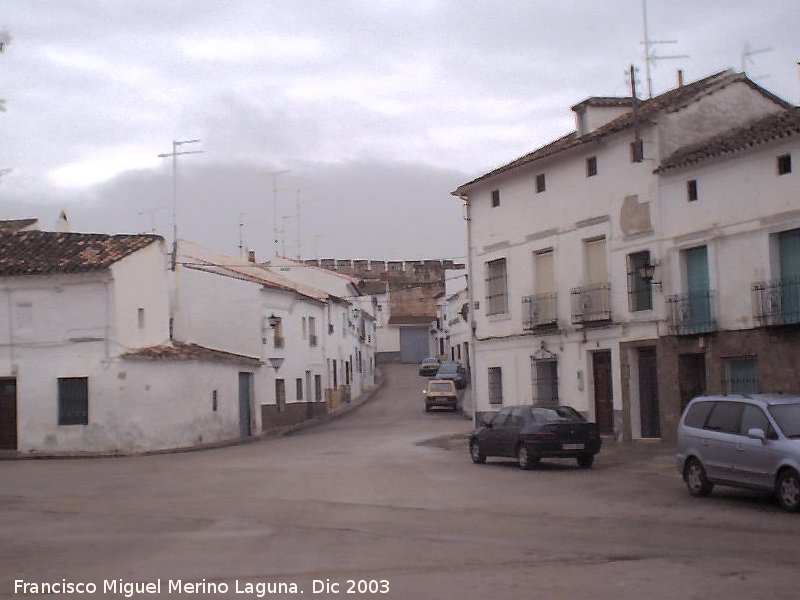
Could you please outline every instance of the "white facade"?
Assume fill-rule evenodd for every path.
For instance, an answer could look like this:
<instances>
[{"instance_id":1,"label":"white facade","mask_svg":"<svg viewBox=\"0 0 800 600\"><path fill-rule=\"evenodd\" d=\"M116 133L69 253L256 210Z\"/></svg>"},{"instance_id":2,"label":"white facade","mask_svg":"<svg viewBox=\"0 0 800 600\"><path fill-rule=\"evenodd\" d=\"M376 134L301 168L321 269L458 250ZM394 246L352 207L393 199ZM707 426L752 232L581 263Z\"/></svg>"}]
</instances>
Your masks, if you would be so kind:
<instances>
[{"instance_id":1,"label":"white facade","mask_svg":"<svg viewBox=\"0 0 800 600\"><path fill-rule=\"evenodd\" d=\"M565 139L495 171L460 187L456 192L468 206L469 265L473 298L475 403L477 418L506 404L559 403L571 405L599 423L602 432L622 436L623 421L629 422L632 437L648 437L637 403L624 407L623 400L636 384L638 347L655 349L666 318L665 287L648 286L649 299L635 292L633 261L644 257L671 270L668 277L680 277L669 257L670 237L681 235L676 230L698 231L697 220L668 216L669 178L652 173L661 159L677 149L755 118L784 110L787 105L754 87L740 75L722 74L695 86L643 104L645 118L635 124L617 107L595 109L583 123L586 135ZM704 207L703 220L714 221L731 212L720 205L716 211ZM638 133L644 149L644 161L634 162L631 145ZM754 206L749 212L755 220L764 213ZM622 378L623 366L634 374ZM591 127L606 127L596 136ZM664 179L665 192L658 189Z\"/></svg>"}]
</instances>

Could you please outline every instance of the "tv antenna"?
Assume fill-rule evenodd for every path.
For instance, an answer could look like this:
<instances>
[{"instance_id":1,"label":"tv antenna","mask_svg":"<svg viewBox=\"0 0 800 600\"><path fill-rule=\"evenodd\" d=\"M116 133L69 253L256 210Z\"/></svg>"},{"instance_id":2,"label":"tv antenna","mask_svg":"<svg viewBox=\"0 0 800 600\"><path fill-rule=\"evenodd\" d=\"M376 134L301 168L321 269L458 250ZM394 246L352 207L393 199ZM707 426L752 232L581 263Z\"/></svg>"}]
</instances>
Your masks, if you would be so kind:
<instances>
[{"instance_id":1,"label":"tv antenna","mask_svg":"<svg viewBox=\"0 0 800 600\"><path fill-rule=\"evenodd\" d=\"M244 253L243 235L244 225L245 225L244 221L245 213L238 213L238 220L239 242L238 246L239 250L239 256L240 260L244 258L243 251Z\"/></svg>"},{"instance_id":2,"label":"tv antenna","mask_svg":"<svg viewBox=\"0 0 800 600\"><path fill-rule=\"evenodd\" d=\"M644 40L642 43L645 48L645 68L648 92L649 99L653 97L652 89L651 66L651 62L655 67L655 63L659 60L690 58L689 55L668 55L658 56L651 47L657 44L676 44L677 40L651 40L648 33L647 0L642 0Z\"/></svg>"},{"instance_id":3,"label":"tv antenna","mask_svg":"<svg viewBox=\"0 0 800 600\"><path fill-rule=\"evenodd\" d=\"M770 52L772 51L772 47L768 47L757 49L751 49L749 42L745 42L741 55L741 67L740 71L744 73L746 70L748 64L755 66L755 62L753 61L752 56L759 54ZM768 74L764 75L754 76L754 78L762 79L770 76Z\"/></svg>"}]
</instances>

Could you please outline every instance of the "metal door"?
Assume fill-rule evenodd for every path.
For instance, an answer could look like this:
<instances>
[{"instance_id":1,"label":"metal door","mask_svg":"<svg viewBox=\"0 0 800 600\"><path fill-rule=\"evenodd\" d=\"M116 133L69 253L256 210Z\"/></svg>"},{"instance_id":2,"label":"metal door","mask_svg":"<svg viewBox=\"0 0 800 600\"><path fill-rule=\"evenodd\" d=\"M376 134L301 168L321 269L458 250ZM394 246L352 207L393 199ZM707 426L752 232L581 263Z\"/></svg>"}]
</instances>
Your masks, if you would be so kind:
<instances>
[{"instance_id":1,"label":"metal door","mask_svg":"<svg viewBox=\"0 0 800 600\"><path fill-rule=\"evenodd\" d=\"M594 381L594 391L595 419L601 434L606 435L613 435L614 431L613 398L611 351L599 351L592 354Z\"/></svg>"},{"instance_id":2,"label":"metal door","mask_svg":"<svg viewBox=\"0 0 800 600\"><path fill-rule=\"evenodd\" d=\"M711 321L710 289L707 250L706 245L701 247L693 248L685 251L689 317L688 321L689 333L708 331Z\"/></svg>"},{"instance_id":3,"label":"metal door","mask_svg":"<svg viewBox=\"0 0 800 600\"><path fill-rule=\"evenodd\" d=\"M657 377L657 367L656 348L640 348L638 352L639 387L639 395L641 430L641 437L646 438L660 438L660 422Z\"/></svg>"},{"instance_id":4,"label":"metal door","mask_svg":"<svg viewBox=\"0 0 800 600\"><path fill-rule=\"evenodd\" d=\"M780 273L781 283L781 314L783 323L800 323L800 228L779 234Z\"/></svg>"},{"instance_id":5,"label":"metal door","mask_svg":"<svg viewBox=\"0 0 800 600\"><path fill-rule=\"evenodd\" d=\"M17 420L16 379L0 379L0 449L5 450L17 450Z\"/></svg>"},{"instance_id":6,"label":"metal door","mask_svg":"<svg viewBox=\"0 0 800 600\"><path fill-rule=\"evenodd\" d=\"M418 363L430 355L431 351L430 346L430 336L428 327L400 327L400 359L402 363Z\"/></svg>"},{"instance_id":7,"label":"metal door","mask_svg":"<svg viewBox=\"0 0 800 600\"><path fill-rule=\"evenodd\" d=\"M251 434L251 391L252 373L239 372L239 405L240 437L249 437Z\"/></svg>"}]
</instances>

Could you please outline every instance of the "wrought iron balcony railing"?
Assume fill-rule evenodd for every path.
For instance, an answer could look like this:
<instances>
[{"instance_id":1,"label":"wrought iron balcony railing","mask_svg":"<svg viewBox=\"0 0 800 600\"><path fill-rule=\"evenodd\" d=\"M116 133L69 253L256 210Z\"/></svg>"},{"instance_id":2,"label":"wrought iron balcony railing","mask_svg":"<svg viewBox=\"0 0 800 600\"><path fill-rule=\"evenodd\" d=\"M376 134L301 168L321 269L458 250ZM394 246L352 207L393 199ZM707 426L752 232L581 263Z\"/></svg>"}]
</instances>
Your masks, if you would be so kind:
<instances>
[{"instance_id":1,"label":"wrought iron balcony railing","mask_svg":"<svg viewBox=\"0 0 800 600\"><path fill-rule=\"evenodd\" d=\"M572 323L586 325L601 325L611 321L610 296L610 283L601 283L571 289L572 303Z\"/></svg>"},{"instance_id":2,"label":"wrought iron balcony railing","mask_svg":"<svg viewBox=\"0 0 800 600\"><path fill-rule=\"evenodd\" d=\"M710 290L701 292L695 292L679 295L672 295L667 298L667 323L670 333L677 335L688 335L712 332L716 330L716 324L713 303L714 292Z\"/></svg>"},{"instance_id":3,"label":"wrought iron balcony railing","mask_svg":"<svg viewBox=\"0 0 800 600\"><path fill-rule=\"evenodd\" d=\"M522 299L523 328L527 330L544 329L554 329L558 327L557 316L557 293L547 293L528 296L524 296Z\"/></svg>"},{"instance_id":4,"label":"wrought iron balcony railing","mask_svg":"<svg viewBox=\"0 0 800 600\"><path fill-rule=\"evenodd\" d=\"M761 326L769 326L793 324L800 323L800 278L791 278L787 279L757 282L752 285L753 315L757 324Z\"/></svg>"}]
</instances>

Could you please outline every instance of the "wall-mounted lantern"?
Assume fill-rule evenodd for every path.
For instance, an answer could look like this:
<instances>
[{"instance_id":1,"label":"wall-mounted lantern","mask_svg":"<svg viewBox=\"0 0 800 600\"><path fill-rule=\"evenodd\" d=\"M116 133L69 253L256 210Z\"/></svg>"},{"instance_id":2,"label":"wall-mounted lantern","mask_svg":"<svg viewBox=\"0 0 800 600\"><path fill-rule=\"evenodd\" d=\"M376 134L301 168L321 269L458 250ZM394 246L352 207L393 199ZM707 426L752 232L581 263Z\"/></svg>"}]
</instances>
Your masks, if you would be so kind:
<instances>
[{"instance_id":1,"label":"wall-mounted lantern","mask_svg":"<svg viewBox=\"0 0 800 600\"><path fill-rule=\"evenodd\" d=\"M638 272L641 279L646 283L652 285L660 286L662 282L658 281L653 281L655 272L655 270L658 265L647 262L639 268Z\"/></svg>"},{"instance_id":2,"label":"wall-mounted lantern","mask_svg":"<svg viewBox=\"0 0 800 600\"><path fill-rule=\"evenodd\" d=\"M267 322L270 327L274 329L280 322L281 321L280 317L276 317L273 312L267 319Z\"/></svg>"}]
</instances>

